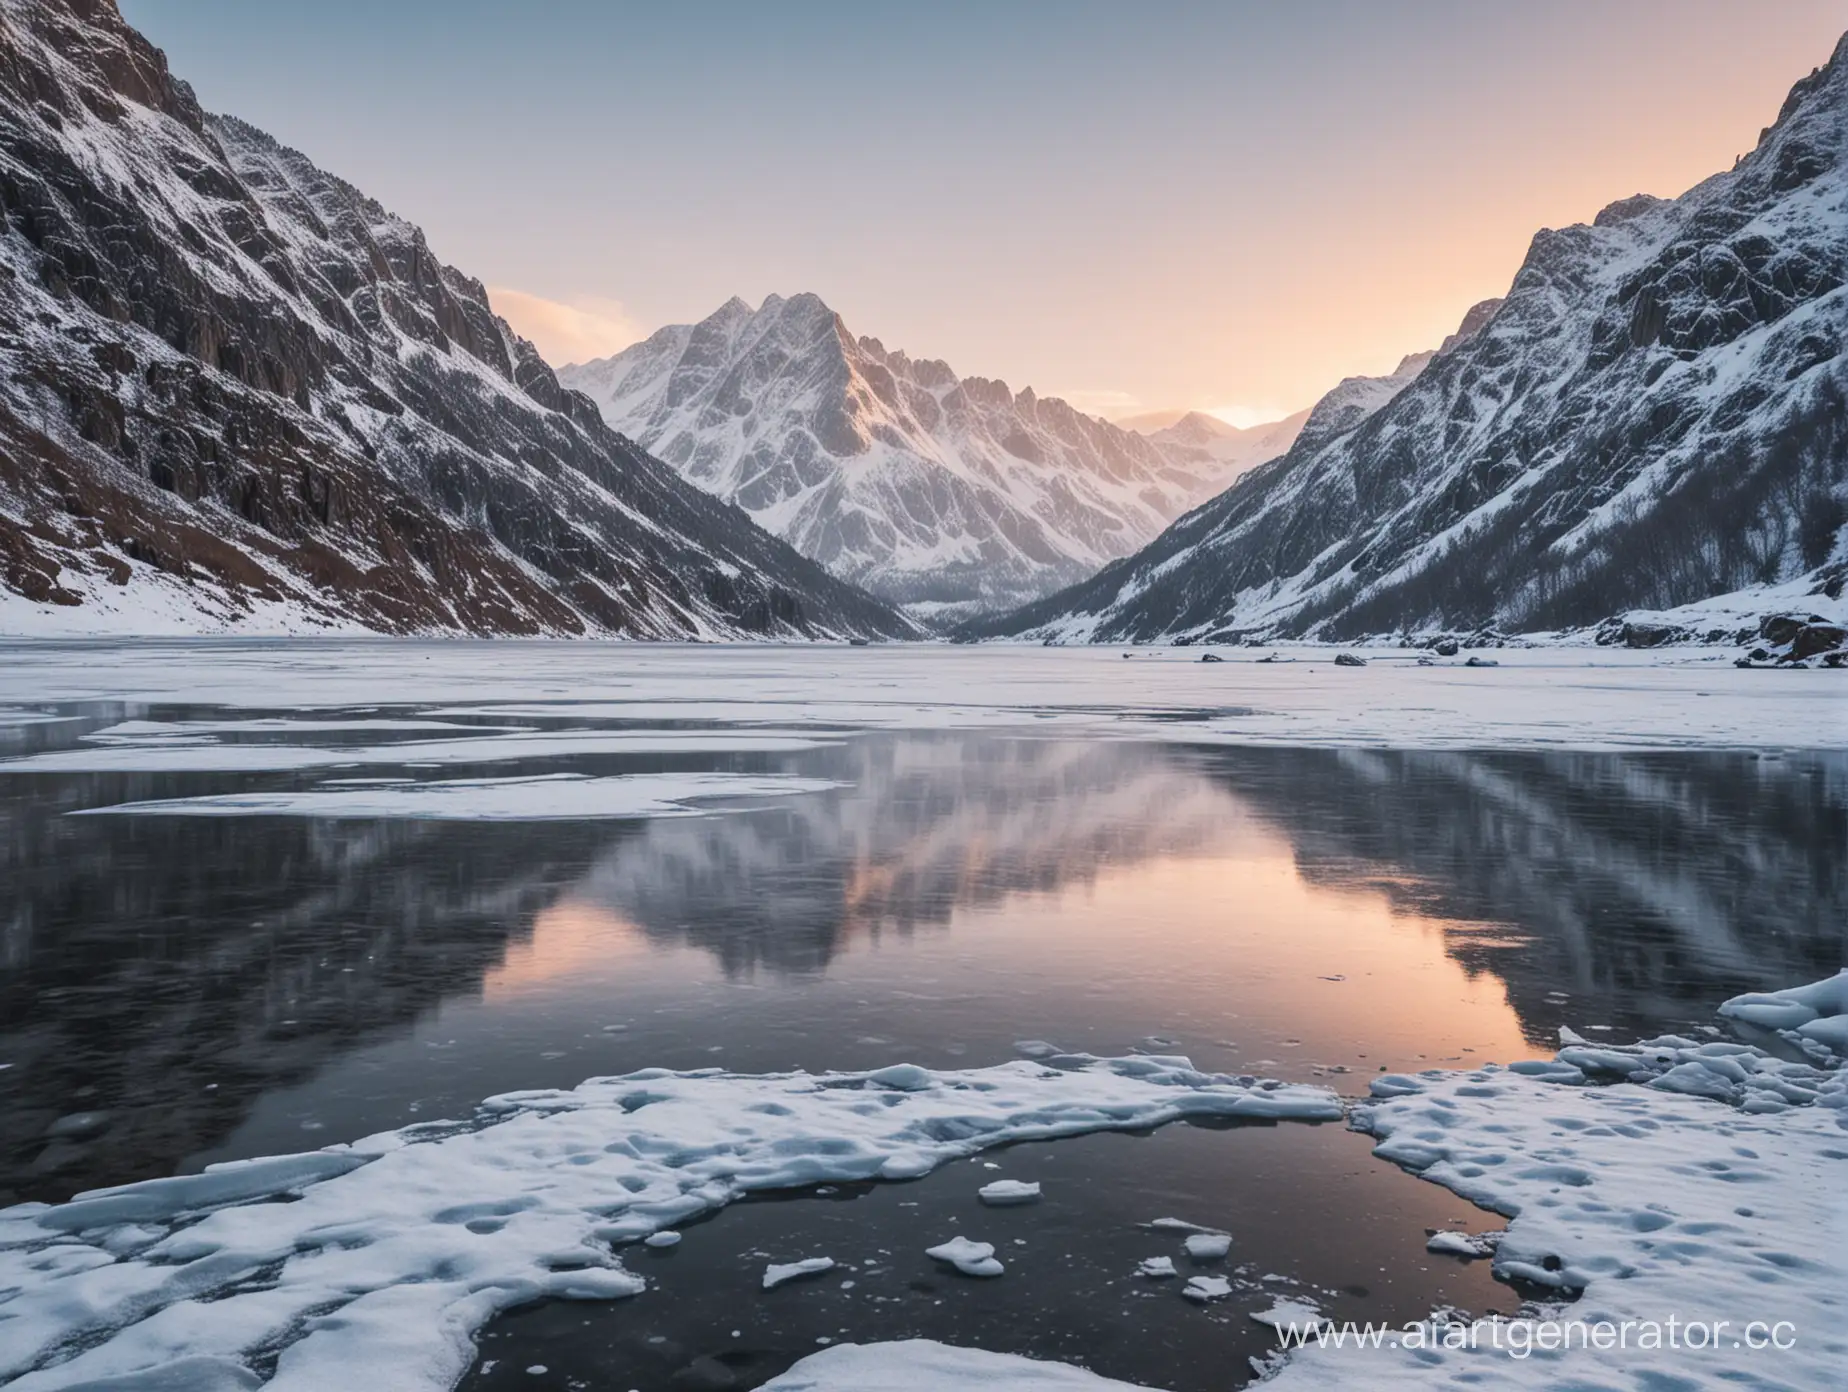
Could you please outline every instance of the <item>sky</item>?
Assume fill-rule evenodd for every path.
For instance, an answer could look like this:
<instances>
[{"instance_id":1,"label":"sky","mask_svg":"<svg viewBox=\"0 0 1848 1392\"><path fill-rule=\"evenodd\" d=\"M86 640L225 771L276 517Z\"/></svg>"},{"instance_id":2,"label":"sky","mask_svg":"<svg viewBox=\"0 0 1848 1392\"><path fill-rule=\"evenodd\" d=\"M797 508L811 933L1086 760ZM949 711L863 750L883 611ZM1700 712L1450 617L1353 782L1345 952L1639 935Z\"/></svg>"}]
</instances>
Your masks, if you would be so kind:
<instances>
[{"instance_id":1,"label":"sky","mask_svg":"<svg viewBox=\"0 0 1848 1392\"><path fill-rule=\"evenodd\" d=\"M998 3L486 0L120 0L123 13L166 52L208 108L250 120L424 228L436 254L486 283L495 307L557 364L613 352L663 324L699 320L730 298L815 291L859 334L1112 417L1173 407L1212 410L1241 425L1304 407L1345 375L1389 372L1404 354L1436 345L1474 302L1505 290L1537 229L1588 220L1606 203L1641 191L1672 197L1750 149L1796 79L1827 59L1848 14L1840 0L1527 0L1301 0L1291 4L1029 1Z\"/></svg>"}]
</instances>

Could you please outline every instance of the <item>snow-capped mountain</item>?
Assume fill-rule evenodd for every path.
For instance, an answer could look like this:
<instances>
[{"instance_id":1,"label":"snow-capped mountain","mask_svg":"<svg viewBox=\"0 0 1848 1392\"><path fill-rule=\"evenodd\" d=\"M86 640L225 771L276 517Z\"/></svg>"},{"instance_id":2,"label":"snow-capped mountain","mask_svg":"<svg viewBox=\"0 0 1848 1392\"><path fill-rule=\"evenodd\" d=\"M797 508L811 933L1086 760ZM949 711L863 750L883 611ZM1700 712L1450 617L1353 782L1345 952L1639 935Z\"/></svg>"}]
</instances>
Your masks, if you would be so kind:
<instances>
[{"instance_id":1,"label":"snow-capped mountain","mask_svg":"<svg viewBox=\"0 0 1848 1392\"><path fill-rule=\"evenodd\" d=\"M1848 36L1827 65L1800 81L1751 154L1674 200L1634 196L1603 209L1593 224L1539 232L1504 301L1484 306L1405 383L1344 384L1317 406L1289 453L1177 522L1148 548L1060 595L967 630L970 636L1020 635L1060 641L1308 635L1327 638L1491 624L1512 632L1578 627L1630 609L1669 610L1737 592L1787 606L1792 589L1838 599L1848 568L1848 169Z\"/></svg>"},{"instance_id":2,"label":"snow-capped mountain","mask_svg":"<svg viewBox=\"0 0 1848 1392\"><path fill-rule=\"evenodd\" d=\"M492 314L481 285L435 258L421 231L245 123L203 113L190 90L107 0L0 0L0 632L354 628L399 632L613 634L638 637L908 635L912 626L887 606L839 581L609 430L589 401L565 390L532 348Z\"/></svg>"},{"instance_id":3,"label":"snow-capped mountain","mask_svg":"<svg viewBox=\"0 0 1848 1392\"><path fill-rule=\"evenodd\" d=\"M1144 434L1171 458L1206 465L1208 461L1221 467L1214 484L1221 489L1249 470L1287 452L1310 415L1306 409L1276 421L1245 428L1236 427L1203 412L1190 411L1159 427L1139 428L1128 422L1117 422Z\"/></svg>"},{"instance_id":4,"label":"snow-capped mountain","mask_svg":"<svg viewBox=\"0 0 1848 1392\"><path fill-rule=\"evenodd\" d=\"M916 359L849 332L837 314L813 294L767 298L757 310L735 298L699 324L670 326L613 357L560 370L560 381L591 396L608 423L836 573L921 614L941 619L1002 608L1049 593L1146 543L1180 512L1214 492L1228 470L1210 454L1176 454L1064 403L985 378L960 378L942 361Z\"/></svg>"}]
</instances>

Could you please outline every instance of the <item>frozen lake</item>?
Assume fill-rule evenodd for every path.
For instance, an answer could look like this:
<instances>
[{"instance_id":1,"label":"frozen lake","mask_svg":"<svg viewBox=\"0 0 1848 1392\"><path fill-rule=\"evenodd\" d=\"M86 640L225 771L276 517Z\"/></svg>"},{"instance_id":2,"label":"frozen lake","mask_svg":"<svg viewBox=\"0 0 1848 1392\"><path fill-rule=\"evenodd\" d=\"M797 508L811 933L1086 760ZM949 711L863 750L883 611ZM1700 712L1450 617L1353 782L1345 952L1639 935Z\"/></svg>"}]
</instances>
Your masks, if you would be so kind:
<instances>
[{"instance_id":1,"label":"frozen lake","mask_svg":"<svg viewBox=\"0 0 1848 1392\"><path fill-rule=\"evenodd\" d=\"M0 1189L8 1200L62 1201L78 1191L344 1142L418 1122L467 1117L482 1097L650 1068L739 1072L982 1068L1051 1046L1105 1057L1187 1055L1199 1069L1363 1093L1371 1076L1551 1054L1565 1025L1595 1042L1701 1030L1724 998L1826 976L1842 964L1848 921L1848 733L1838 676L1563 652L1498 652L1499 668L1423 667L1395 652L1349 671L1306 649L1277 664L1172 651L664 649L559 644L20 644L0 669L0 1065ZM1502 1221L1370 1154L1371 1141L1335 1123L1199 1123L1000 1148L907 1183L799 1185L689 1223L678 1246L624 1254L652 1288L636 1300L532 1304L489 1325L466 1387L751 1387L823 1342L922 1336L1080 1362L1112 1377L1204 1392L1271 1342L1246 1316L1282 1292L1307 1292L1335 1317L1411 1320L1439 1305L1510 1311L1520 1298L1476 1263L1425 1253L1426 1230ZM921 1250L959 1232L995 1244L1010 1271L991 1283L948 1274ZM1233 1298L1204 1308L1135 1269L1156 1254L1232 1279ZM1168 1214L1233 1233L1229 1257L1197 1264L1143 1224ZM820 1253L852 1268L764 1292L764 1265ZM1040 1204L985 1209L973 1190L997 1177L1041 1181Z\"/></svg>"}]
</instances>

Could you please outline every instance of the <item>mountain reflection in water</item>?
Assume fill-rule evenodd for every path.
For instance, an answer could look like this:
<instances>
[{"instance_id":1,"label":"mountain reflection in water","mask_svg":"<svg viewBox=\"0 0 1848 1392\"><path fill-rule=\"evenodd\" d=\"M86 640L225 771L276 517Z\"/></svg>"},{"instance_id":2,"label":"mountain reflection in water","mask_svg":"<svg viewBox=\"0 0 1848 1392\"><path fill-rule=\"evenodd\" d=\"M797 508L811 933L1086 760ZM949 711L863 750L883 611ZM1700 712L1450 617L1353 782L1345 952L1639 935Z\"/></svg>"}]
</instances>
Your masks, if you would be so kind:
<instances>
[{"instance_id":1,"label":"mountain reflection in water","mask_svg":"<svg viewBox=\"0 0 1848 1392\"><path fill-rule=\"evenodd\" d=\"M873 733L792 755L706 758L702 766L815 774L849 786L699 817L623 823L320 822L290 818L65 817L78 807L238 787L233 775L0 775L0 1089L0 1198L46 1198L171 1171L229 1143L264 1098L314 1093L340 1066L443 1017L447 1031L492 1033L518 1014L521 1047L556 1032L557 1071L533 1086L655 1061L696 1067L685 1019L705 1014L728 1067L799 1054L806 1066L864 1066L868 1020L890 1019L889 1034L989 1063L1033 1019L1074 1047L1174 1007L1192 1049L1221 1013L1251 1051L1260 1019L1403 1001L1393 1040L1416 1040L1426 1003L1465 989L1431 977L1433 957L1475 992L1467 1008L1508 1021L1484 1046L1545 1048L1562 1022L1608 1026L1614 1038L1688 1027L1724 995L1818 976L1842 964L1847 917L1848 761L1837 755L1444 753L1221 749L935 733ZM626 1053L590 1049L588 1019L638 1011L644 999L690 1012L637 1023ZM386 1082L377 1105L394 1125L425 1081ZM334 1119L294 1140L296 1149L337 1140L377 1118ZM465 1069L443 1084L467 1099L509 1084ZM1359 1024L1341 1036L1368 1068L1386 1053ZM1331 1057L1338 1030L1305 1026L1297 1043ZM980 996L984 1020L957 1019L957 1001ZM277 1146L270 1133L229 1144Z\"/></svg>"}]
</instances>

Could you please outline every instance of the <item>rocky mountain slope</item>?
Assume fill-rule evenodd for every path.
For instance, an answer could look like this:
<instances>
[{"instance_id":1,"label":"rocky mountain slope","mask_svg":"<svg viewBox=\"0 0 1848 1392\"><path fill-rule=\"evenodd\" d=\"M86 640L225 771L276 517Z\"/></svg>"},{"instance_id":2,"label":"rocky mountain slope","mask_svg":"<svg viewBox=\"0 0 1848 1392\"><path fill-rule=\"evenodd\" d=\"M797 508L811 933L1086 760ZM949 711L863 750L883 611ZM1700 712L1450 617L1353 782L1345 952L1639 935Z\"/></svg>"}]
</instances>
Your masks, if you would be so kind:
<instances>
[{"instance_id":1,"label":"rocky mountain slope","mask_svg":"<svg viewBox=\"0 0 1848 1392\"><path fill-rule=\"evenodd\" d=\"M359 628L391 632L609 634L633 637L907 635L912 627L885 605L842 583L610 431L490 309L481 285L435 259L421 231L243 122L209 115L109 0L0 0L0 632Z\"/></svg>"},{"instance_id":2,"label":"rocky mountain slope","mask_svg":"<svg viewBox=\"0 0 1848 1392\"><path fill-rule=\"evenodd\" d=\"M818 296L803 294L787 299L771 295L756 311L737 298L697 325L671 325L614 357L564 369L559 380L593 398L608 423L836 573L922 615L943 618L1005 608L1051 592L1146 543L1181 511L1214 492L1230 471L1208 452L1170 451L1057 400L982 378L959 378L944 362L918 359L851 332Z\"/></svg>"},{"instance_id":3,"label":"rocky mountain slope","mask_svg":"<svg viewBox=\"0 0 1848 1392\"><path fill-rule=\"evenodd\" d=\"M1838 599L1848 566L1848 358L1848 217L1844 143L1848 129L1848 37L1827 65L1801 81L1750 155L1676 199L1630 198L1603 209L1593 224L1539 232L1504 301L1492 302L1383 403L1343 386L1318 406L1289 452L1182 519L1148 547L1062 594L966 632L1064 641L1305 636L1326 638L1489 625L1515 631L1562 630L1632 609L1668 611L1743 592L1738 607L1787 602L1792 591Z\"/></svg>"},{"instance_id":4,"label":"rocky mountain slope","mask_svg":"<svg viewBox=\"0 0 1848 1392\"><path fill-rule=\"evenodd\" d=\"M1188 462L1216 462L1223 469L1216 483L1222 488L1250 469L1287 453L1310 414L1306 409L1279 420L1246 428L1235 427L1211 415L1192 410L1157 428L1140 428L1127 421L1117 423L1145 435L1171 458Z\"/></svg>"}]
</instances>

